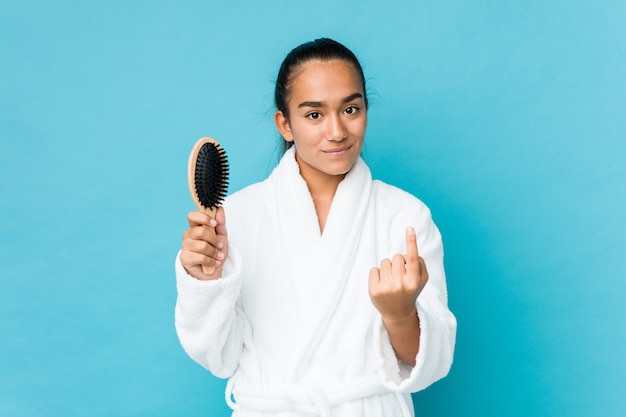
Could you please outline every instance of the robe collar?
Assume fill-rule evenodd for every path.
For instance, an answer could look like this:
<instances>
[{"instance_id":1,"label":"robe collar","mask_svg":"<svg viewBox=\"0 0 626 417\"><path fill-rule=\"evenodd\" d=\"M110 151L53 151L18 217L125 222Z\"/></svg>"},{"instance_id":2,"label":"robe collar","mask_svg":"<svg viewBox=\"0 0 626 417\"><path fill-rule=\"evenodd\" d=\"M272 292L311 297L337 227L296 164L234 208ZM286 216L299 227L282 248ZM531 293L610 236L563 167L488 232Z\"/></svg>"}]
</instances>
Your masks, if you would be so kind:
<instances>
[{"instance_id":1,"label":"robe collar","mask_svg":"<svg viewBox=\"0 0 626 417\"><path fill-rule=\"evenodd\" d=\"M323 233L319 229L319 224L313 201L295 158L295 148L291 147L285 154L268 179L273 186L279 229L282 256L288 271L288 287L295 299L299 316L295 322L301 326L293 357L294 381L300 377L323 335L328 323L341 300L347 283L350 277L353 264L359 246L372 185L371 172L360 156L352 168L338 186L332 202Z\"/></svg>"}]
</instances>

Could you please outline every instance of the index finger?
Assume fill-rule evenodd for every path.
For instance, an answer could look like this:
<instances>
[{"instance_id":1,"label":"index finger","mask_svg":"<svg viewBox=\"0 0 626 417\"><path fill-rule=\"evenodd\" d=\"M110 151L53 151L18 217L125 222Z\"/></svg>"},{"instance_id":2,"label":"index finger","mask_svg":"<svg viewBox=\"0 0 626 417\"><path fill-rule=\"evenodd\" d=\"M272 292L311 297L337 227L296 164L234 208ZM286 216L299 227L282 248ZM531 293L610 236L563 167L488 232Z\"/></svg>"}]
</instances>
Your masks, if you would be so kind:
<instances>
[{"instance_id":1,"label":"index finger","mask_svg":"<svg viewBox=\"0 0 626 417\"><path fill-rule=\"evenodd\" d=\"M208 214L200 212L201 211L192 211L188 213L188 222L190 227L199 226L208 226L211 220L211 218Z\"/></svg>"},{"instance_id":2,"label":"index finger","mask_svg":"<svg viewBox=\"0 0 626 417\"><path fill-rule=\"evenodd\" d=\"M416 238L416 233L413 227L407 227L406 232L406 257L405 255L407 266L409 267L418 265L419 255L417 243Z\"/></svg>"}]
</instances>

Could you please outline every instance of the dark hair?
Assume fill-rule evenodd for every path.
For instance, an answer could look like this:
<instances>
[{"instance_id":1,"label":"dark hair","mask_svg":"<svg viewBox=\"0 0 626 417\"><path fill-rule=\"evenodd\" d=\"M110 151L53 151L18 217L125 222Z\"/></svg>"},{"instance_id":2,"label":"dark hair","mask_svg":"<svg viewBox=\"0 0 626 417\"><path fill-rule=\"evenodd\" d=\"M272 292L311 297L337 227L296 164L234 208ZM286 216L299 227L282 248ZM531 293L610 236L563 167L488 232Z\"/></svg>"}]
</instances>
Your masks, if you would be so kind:
<instances>
[{"instance_id":1,"label":"dark hair","mask_svg":"<svg viewBox=\"0 0 626 417\"><path fill-rule=\"evenodd\" d=\"M312 60L318 60L327 61L335 59L343 60L352 64L361 78L363 89L365 102L367 103L367 96L365 83L365 79L362 68L357 58L352 51L340 43L328 38L321 38L300 45L295 48L286 56L281 65L276 82L274 98L276 108L284 114L286 118L289 118L287 102L289 98L291 85L294 71L304 64ZM294 143L288 142L283 139L283 152L290 148Z\"/></svg>"}]
</instances>

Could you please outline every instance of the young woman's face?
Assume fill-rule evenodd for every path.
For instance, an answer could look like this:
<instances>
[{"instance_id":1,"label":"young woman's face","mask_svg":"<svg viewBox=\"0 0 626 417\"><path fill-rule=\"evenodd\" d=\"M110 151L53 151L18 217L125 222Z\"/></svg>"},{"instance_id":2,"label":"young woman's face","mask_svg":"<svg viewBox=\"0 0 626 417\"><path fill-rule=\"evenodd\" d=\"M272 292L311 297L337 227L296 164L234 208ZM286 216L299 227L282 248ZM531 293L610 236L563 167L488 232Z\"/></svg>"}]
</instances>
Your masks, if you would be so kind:
<instances>
[{"instance_id":1,"label":"young woman's face","mask_svg":"<svg viewBox=\"0 0 626 417\"><path fill-rule=\"evenodd\" d=\"M350 63L342 60L319 61L315 60L306 63L299 70L292 82L288 104L289 116L288 120L279 110L275 118L277 127L286 140L294 143L297 159L302 176L308 181L314 179L342 178L351 169L361 152L367 125L367 116L365 94L360 76Z\"/></svg>"}]
</instances>

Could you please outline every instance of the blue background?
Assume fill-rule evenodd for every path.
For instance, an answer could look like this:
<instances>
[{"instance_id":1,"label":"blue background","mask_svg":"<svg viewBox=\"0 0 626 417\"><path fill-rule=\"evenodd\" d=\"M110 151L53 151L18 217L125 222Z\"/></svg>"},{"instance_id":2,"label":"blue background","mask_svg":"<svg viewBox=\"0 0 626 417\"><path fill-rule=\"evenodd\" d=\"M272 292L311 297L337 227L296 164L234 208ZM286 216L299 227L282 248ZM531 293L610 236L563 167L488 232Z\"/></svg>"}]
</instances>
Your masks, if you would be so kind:
<instances>
[{"instance_id":1,"label":"blue background","mask_svg":"<svg viewBox=\"0 0 626 417\"><path fill-rule=\"evenodd\" d=\"M173 263L192 203L186 187L186 162L191 145L201 136L215 136L226 146L231 164L231 191L264 178L275 164L278 136L271 124L273 81L283 56L295 45L322 35L338 39L353 49L363 62L372 104L365 156L375 176L415 193L430 206L444 237L451 307L460 322L455 363L449 377L415 396L419 416L623 416L626 412L626 304L623 300L626 293L626 3L620 0L572 1L511 0L358 2L112 1L108 2L0 0L0 416L227 416L223 384L186 357L172 327L175 290Z\"/></svg>"}]
</instances>

